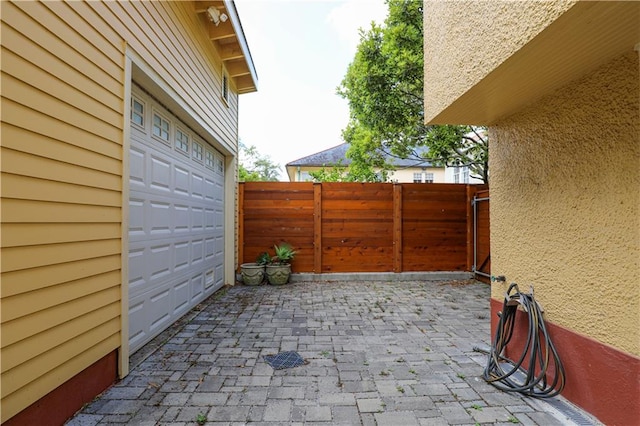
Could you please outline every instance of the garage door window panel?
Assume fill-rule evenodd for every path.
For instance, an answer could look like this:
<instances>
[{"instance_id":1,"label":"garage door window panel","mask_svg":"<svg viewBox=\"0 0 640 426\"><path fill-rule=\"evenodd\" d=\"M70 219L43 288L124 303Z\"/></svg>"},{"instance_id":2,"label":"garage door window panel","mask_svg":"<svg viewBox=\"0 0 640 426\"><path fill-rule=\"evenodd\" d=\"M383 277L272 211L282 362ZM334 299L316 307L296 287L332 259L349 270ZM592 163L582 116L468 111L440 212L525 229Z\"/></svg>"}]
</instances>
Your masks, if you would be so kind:
<instances>
[{"instance_id":1,"label":"garage door window panel","mask_svg":"<svg viewBox=\"0 0 640 426\"><path fill-rule=\"evenodd\" d=\"M175 146L176 150L181 153L188 156L189 154L189 137L187 133L179 128L176 129Z\"/></svg>"},{"instance_id":2,"label":"garage door window panel","mask_svg":"<svg viewBox=\"0 0 640 426\"><path fill-rule=\"evenodd\" d=\"M145 129L145 121L144 116L146 109L145 103L142 101L132 96L131 115L131 120L132 124L144 131Z\"/></svg>"},{"instance_id":3,"label":"garage door window panel","mask_svg":"<svg viewBox=\"0 0 640 426\"><path fill-rule=\"evenodd\" d=\"M221 157L217 156L216 160L217 166L216 168L216 172L222 176L224 176L224 171L223 160Z\"/></svg>"},{"instance_id":4,"label":"garage door window panel","mask_svg":"<svg viewBox=\"0 0 640 426\"><path fill-rule=\"evenodd\" d=\"M194 141L193 144L193 159L201 163L203 162L203 146L201 143Z\"/></svg>"},{"instance_id":5,"label":"garage door window panel","mask_svg":"<svg viewBox=\"0 0 640 426\"><path fill-rule=\"evenodd\" d=\"M208 168L212 170L214 170L214 154L212 151L208 150L206 150L205 165Z\"/></svg>"},{"instance_id":6,"label":"garage door window panel","mask_svg":"<svg viewBox=\"0 0 640 426\"><path fill-rule=\"evenodd\" d=\"M154 111L153 118L153 128L152 133L154 137L164 143L169 144L169 140L170 122L165 118L158 113L159 112Z\"/></svg>"}]
</instances>

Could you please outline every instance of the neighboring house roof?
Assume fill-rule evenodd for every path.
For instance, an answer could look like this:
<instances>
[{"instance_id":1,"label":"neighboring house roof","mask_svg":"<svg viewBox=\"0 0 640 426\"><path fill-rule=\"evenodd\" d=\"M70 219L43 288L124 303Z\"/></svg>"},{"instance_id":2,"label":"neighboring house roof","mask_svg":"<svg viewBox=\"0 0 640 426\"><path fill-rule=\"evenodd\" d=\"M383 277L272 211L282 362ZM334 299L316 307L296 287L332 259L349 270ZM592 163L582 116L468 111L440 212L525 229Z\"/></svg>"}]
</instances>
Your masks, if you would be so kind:
<instances>
[{"instance_id":1,"label":"neighboring house roof","mask_svg":"<svg viewBox=\"0 0 640 426\"><path fill-rule=\"evenodd\" d=\"M350 165L351 160L346 157L346 153L349 147L349 143L344 143L339 145L310 155L293 161L286 164L287 167L292 166L315 166L336 165L340 163L343 165Z\"/></svg>"},{"instance_id":2,"label":"neighboring house roof","mask_svg":"<svg viewBox=\"0 0 640 426\"><path fill-rule=\"evenodd\" d=\"M340 164L346 166L350 165L351 160L345 156L350 144L344 143L339 145L293 161L286 164L286 167L292 167L301 166L314 167L331 166ZM404 159L400 159L389 155L385 155L386 161L396 167L434 167L430 161L414 158ZM427 149L423 147L416 150L420 153L425 153Z\"/></svg>"}]
</instances>

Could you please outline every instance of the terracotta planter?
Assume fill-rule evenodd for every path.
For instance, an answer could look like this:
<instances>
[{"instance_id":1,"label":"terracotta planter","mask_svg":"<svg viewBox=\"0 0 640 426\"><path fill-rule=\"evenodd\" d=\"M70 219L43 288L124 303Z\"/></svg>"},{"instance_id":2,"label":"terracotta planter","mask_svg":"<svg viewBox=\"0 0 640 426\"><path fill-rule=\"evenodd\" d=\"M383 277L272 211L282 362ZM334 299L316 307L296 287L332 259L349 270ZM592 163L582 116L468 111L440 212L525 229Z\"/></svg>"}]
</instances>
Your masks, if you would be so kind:
<instances>
[{"instance_id":1,"label":"terracotta planter","mask_svg":"<svg viewBox=\"0 0 640 426\"><path fill-rule=\"evenodd\" d=\"M265 266L254 263L245 263L240 266L242 279L244 284L249 285L258 285L262 283L264 279L265 271Z\"/></svg>"},{"instance_id":2,"label":"terracotta planter","mask_svg":"<svg viewBox=\"0 0 640 426\"><path fill-rule=\"evenodd\" d=\"M273 265L266 265L266 272L267 278L269 283L273 285L279 285L286 284L289 280L291 273L291 264L275 264Z\"/></svg>"}]
</instances>

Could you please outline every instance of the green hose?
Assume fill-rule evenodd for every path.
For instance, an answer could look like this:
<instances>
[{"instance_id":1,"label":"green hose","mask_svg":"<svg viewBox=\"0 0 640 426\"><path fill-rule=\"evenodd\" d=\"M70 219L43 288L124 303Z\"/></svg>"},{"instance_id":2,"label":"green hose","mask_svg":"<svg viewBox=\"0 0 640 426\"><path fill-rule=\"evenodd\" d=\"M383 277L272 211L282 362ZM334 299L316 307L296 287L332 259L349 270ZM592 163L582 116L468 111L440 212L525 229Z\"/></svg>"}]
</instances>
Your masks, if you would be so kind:
<instances>
[{"instance_id":1,"label":"green hose","mask_svg":"<svg viewBox=\"0 0 640 426\"><path fill-rule=\"evenodd\" d=\"M483 375L484 380L503 391L518 392L532 397L549 398L560 394L565 384L565 373L560 359L547 331L543 318L542 310L533 295L533 287L530 294L520 293L517 284L512 283L507 291L503 305L502 312L498 314L500 318ZM528 326L527 341L521 355L517 361L505 358L503 354L513 335L518 306L522 306L528 317ZM547 377L550 365L555 365L555 371L552 377ZM529 370L523 368L526 359ZM538 366L538 375L534 372Z\"/></svg>"}]
</instances>

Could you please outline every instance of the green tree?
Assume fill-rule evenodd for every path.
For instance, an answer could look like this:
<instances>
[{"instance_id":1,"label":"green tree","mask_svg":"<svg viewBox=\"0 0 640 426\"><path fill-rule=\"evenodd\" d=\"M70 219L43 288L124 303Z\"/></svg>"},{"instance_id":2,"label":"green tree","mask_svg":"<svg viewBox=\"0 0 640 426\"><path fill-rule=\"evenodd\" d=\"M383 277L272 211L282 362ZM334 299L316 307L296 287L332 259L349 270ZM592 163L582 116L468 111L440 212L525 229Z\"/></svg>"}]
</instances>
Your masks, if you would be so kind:
<instances>
[{"instance_id":1,"label":"green tree","mask_svg":"<svg viewBox=\"0 0 640 426\"><path fill-rule=\"evenodd\" d=\"M323 166L320 170L313 172L308 172L315 182L383 182L387 180L388 174L386 170L381 170L377 172L368 164L363 162L354 162L349 166L343 165L341 160L338 164L331 166Z\"/></svg>"},{"instance_id":2,"label":"green tree","mask_svg":"<svg viewBox=\"0 0 640 426\"><path fill-rule=\"evenodd\" d=\"M351 144L347 155L352 161L351 166L363 169L388 169L384 155L401 158L427 159L436 164L452 166L469 166L471 175L488 181L488 142L485 129L468 126L428 126L424 124L423 87L424 83L423 28L423 8L421 0L387 0L389 12L383 26L372 23L368 31L360 30L361 39L354 58L337 90L338 94L348 100L350 108L350 120L343 132L343 139ZM415 150L423 145L429 149Z\"/></svg>"},{"instance_id":3,"label":"green tree","mask_svg":"<svg viewBox=\"0 0 640 426\"><path fill-rule=\"evenodd\" d=\"M348 181L348 166L342 165L342 161L340 161L339 164L328 167L329 166L323 166L320 170L316 171L310 171L309 174L315 182L344 182Z\"/></svg>"},{"instance_id":4,"label":"green tree","mask_svg":"<svg viewBox=\"0 0 640 426\"><path fill-rule=\"evenodd\" d=\"M239 144L239 181L243 182L250 181L278 181L280 166L272 162L272 160L267 156L260 154L255 146L248 147L241 142Z\"/></svg>"}]
</instances>

